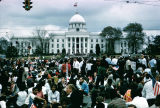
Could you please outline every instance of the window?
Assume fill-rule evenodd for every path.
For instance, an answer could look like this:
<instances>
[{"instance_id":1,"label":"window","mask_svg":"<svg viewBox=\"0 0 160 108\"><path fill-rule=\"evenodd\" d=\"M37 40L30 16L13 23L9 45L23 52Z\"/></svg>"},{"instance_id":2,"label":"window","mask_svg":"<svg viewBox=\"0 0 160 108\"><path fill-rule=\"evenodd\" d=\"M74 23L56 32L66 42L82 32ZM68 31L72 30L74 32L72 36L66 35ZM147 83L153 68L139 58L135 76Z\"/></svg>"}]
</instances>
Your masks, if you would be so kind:
<instances>
[{"instance_id":1,"label":"window","mask_svg":"<svg viewBox=\"0 0 160 108\"><path fill-rule=\"evenodd\" d=\"M87 38L85 38L86 43L87 42Z\"/></svg>"},{"instance_id":2,"label":"window","mask_svg":"<svg viewBox=\"0 0 160 108\"><path fill-rule=\"evenodd\" d=\"M57 48L59 48L59 44L57 44Z\"/></svg>"},{"instance_id":3,"label":"window","mask_svg":"<svg viewBox=\"0 0 160 108\"><path fill-rule=\"evenodd\" d=\"M79 28L76 28L76 31L79 32Z\"/></svg>"},{"instance_id":4,"label":"window","mask_svg":"<svg viewBox=\"0 0 160 108\"><path fill-rule=\"evenodd\" d=\"M64 48L64 44L62 44L63 49Z\"/></svg>"},{"instance_id":5,"label":"window","mask_svg":"<svg viewBox=\"0 0 160 108\"><path fill-rule=\"evenodd\" d=\"M70 43L68 43L68 47L70 47Z\"/></svg>"},{"instance_id":6,"label":"window","mask_svg":"<svg viewBox=\"0 0 160 108\"><path fill-rule=\"evenodd\" d=\"M125 53L127 53L126 48L125 51L124 49Z\"/></svg>"},{"instance_id":7,"label":"window","mask_svg":"<svg viewBox=\"0 0 160 108\"><path fill-rule=\"evenodd\" d=\"M54 42L54 39L52 39L52 42Z\"/></svg>"},{"instance_id":8,"label":"window","mask_svg":"<svg viewBox=\"0 0 160 108\"><path fill-rule=\"evenodd\" d=\"M57 42L59 42L59 39L57 39Z\"/></svg>"},{"instance_id":9,"label":"window","mask_svg":"<svg viewBox=\"0 0 160 108\"><path fill-rule=\"evenodd\" d=\"M103 42L103 39L101 39L101 42Z\"/></svg>"},{"instance_id":10,"label":"window","mask_svg":"<svg viewBox=\"0 0 160 108\"><path fill-rule=\"evenodd\" d=\"M123 49L121 49L121 53L123 53Z\"/></svg>"},{"instance_id":11,"label":"window","mask_svg":"<svg viewBox=\"0 0 160 108\"><path fill-rule=\"evenodd\" d=\"M121 47L123 47L123 41L121 44Z\"/></svg>"},{"instance_id":12,"label":"window","mask_svg":"<svg viewBox=\"0 0 160 108\"><path fill-rule=\"evenodd\" d=\"M76 38L76 43L79 43L79 38Z\"/></svg>"},{"instance_id":13,"label":"window","mask_svg":"<svg viewBox=\"0 0 160 108\"><path fill-rule=\"evenodd\" d=\"M58 54L60 52L58 48L57 51Z\"/></svg>"},{"instance_id":14,"label":"window","mask_svg":"<svg viewBox=\"0 0 160 108\"><path fill-rule=\"evenodd\" d=\"M91 39L91 42L93 42L93 39Z\"/></svg>"},{"instance_id":15,"label":"window","mask_svg":"<svg viewBox=\"0 0 160 108\"><path fill-rule=\"evenodd\" d=\"M124 42L124 47L126 47L126 42Z\"/></svg>"},{"instance_id":16,"label":"window","mask_svg":"<svg viewBox=\"0 0 160 108\"><path fill-rule=\"evenodd\" d=\"M34 42L32 42L32 46L34 46Z\"/></svg>"},{"instance_id":17,"label":"window","mask_svg":"<svg viewBox=\"0 0 160 108\"><path fill-rule=\"evenodd\" d=\"M93 44L91 44L91 48L93 48Z\"/></svg>"},{"instance_id":18,"label":"window","mask_svg":"<svg viewBox=\"0 0 160 108\"><path fill-rule=\"evenodd\" d=\"M103 48L103 44L101 44L101 48Z\"/></svg>"},{"instance_id":19,"label":"window","mask_svg":"<svg viewBox=\"0 0 160 108\"><path fill-rule=\"evenodd\" d=\"M96 42L98 42L98 39L96 39Z\"/></svg>"},{"instance_id":20,"label":"window","mask_svg":"<svg viewBox=\"0 0 160 108\"><path fill-rule=\"evenodd\" d=\"M52 48L54 48L54 44L52 44Z\"/></svg>"},{"instance_id":21,"label":"window","mask_svg":"<svg viewBox=\"0 0 160 108\"><path fill-rule=\"evenodd\" d=\"M85 53L87 53L87 49L85 49Z\"/></svg>"},{"instance_id":22,"label":"window","mask_svg":"<svg viewBox=\"0 0 160 108\"><path fill-rule=\"evenodd\" d=\"M87 43L85 43L85 47L87 47Z\"/></svg>"},{"instance_id":23,"label":"window","mask_svg":"<svg viewBox=\"0 0 160 108\"><path fill-rule=\"evenodd\" d=\"M83 47L83 43L81 43L81 47Z\"/></svg>"},{"instance_id":24,"label":"window","mask_svg":"<svg viewBox=\"0 0 160 108\"><path fill-rule=\"evenodd\" d=\"M64 39L62 39L62 42L64 42Z\"/></svg>"},{"instance_id":25,"label":"window","mask_svg":"<svg viewBox=\"0 0 160 108\"><path fill-rule=\"evenodd\" d=\"M70 38L68 38L68 42L70 42Z\"/></svg>"}]
</instances>

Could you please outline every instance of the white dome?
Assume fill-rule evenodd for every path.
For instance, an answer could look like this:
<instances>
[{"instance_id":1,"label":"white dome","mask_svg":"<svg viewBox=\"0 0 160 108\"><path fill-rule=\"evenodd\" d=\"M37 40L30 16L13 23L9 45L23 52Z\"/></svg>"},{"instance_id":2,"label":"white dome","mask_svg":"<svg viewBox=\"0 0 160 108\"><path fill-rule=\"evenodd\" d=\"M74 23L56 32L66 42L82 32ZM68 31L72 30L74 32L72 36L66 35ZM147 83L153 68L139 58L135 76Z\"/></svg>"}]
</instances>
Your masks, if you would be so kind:
<instances>
[{"instance_id":1,"label":"white dome","mask_svg":"<svg viewBox=\"0 0 160 108\"><path fill-rule=\"evenodd\" d=\"M69 22L70 23L85 23L85 22L84 18L80 15L78 14L74 14L76 15L72 16Z\"/></svg>"}]
</instances>

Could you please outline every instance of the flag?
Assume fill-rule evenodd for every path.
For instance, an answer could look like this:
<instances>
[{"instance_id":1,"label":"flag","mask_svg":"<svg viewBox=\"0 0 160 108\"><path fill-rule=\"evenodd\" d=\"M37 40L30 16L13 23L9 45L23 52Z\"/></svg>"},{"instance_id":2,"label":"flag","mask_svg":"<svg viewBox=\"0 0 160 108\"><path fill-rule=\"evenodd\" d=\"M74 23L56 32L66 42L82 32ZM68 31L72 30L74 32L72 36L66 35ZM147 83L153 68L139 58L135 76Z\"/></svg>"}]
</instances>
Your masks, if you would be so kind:
<instances>
[{"instance_id":1,"label":"flag","mask_svg":"<svg viewBox=\"0 0 160 108\"><path fill-rule=\"evenodd\" d=\"M154 96L156 96L160 94L160 83L158 82L157 81L154 85L154 89L153 87L154 92Z\"/></svg>"},{"instance_id":2,"label":"flag","mask_svg":"<svg viewBox=\"0 0 160 108\"><path fill-rule=\"evenodd\" d=\"M152 76L152 85L154 93L154 96L156 96L160 94L160 82L156 81Z\"/></svg>"},{"instance_id":3,"label":"flag","mask_svg":"<svg viewBox=\"0 0 160 108\"><path fill-rule=\"evenodd\" d=\"M77 2L75 2L74 5L74 7L77 7Z\"/></svg>"}]
</instances>

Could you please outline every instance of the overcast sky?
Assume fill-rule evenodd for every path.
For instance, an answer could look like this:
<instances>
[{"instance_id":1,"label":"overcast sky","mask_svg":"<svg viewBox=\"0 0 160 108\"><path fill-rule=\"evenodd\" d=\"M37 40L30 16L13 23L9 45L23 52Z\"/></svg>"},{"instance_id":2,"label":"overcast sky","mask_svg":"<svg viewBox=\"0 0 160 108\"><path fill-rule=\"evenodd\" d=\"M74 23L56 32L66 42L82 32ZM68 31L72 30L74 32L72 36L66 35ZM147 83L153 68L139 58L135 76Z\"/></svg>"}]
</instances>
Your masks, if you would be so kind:
<instances>
[{"instance_id":1,"label":"overcast sky","mask_svg":"<svg viewBox=\"0 0 160 108\"><path fill-rule=\"evenodd\" d=\"M104 27L109 26L118 27L122 29L130 23L135 22L142 24L143 28L146 29L150 29L155 30L160 29L160 0L32 0L33 4L32 3L33 8L29 11L24 10L22 1L23 2L25 0L1 0L0 5L0 33L9 32L12 30L17 32L21 31L20 36L22 32L27 34L27 29L29 32L39 26L47 28L49 30L66 30L68 27L68 23L70 19L75 13L75 7L73 6L75 2L78 2L78 10L79 14L83 16L86 22L88 31L93 32L101 32ZM125 1L129 1L131 3L126 3Z\"/></svg>"}]
</instances>

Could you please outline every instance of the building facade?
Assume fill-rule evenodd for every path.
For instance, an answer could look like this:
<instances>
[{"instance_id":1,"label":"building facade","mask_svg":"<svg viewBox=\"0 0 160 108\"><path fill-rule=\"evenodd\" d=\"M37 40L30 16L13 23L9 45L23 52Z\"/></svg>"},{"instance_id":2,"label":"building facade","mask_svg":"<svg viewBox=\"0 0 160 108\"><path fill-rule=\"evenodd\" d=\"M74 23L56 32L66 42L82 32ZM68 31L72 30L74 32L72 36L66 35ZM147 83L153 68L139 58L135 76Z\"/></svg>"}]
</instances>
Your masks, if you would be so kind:
<instances>
[{"instance_id":1,"label":"building facade","mask_svg":"<svg viewBox=\"0 0 160 108\"><path fill-rule=\"evenodd\" d=\"M62 53L62 49L65 49L67 54L71 54L69 55L76 54L88 54L91 52L96 53L96 44L99 44L101 52L103 53L107 50L105 49L110 50L106 48L107 46L107 39L104 37L100 36L100 33L92 32L88 32L86 26L86 22L85 20L80 14L76 13L77 14L73 15L69 21L69 26L67 31L59 32L53 32L47 33L47 37L43 37L45 41L45 42L43 45L43 46L45 50L43 50L44 53L53 54ZM39 38L35 36L31 37L22 37L24 36L18 37L14 36L11 40L13 46L15 46L18 50L20 55L34 54L36 50L40 44ZM121 39L116 41L114 46L115 53L117 53L128 54L129 52L127 40L124 38ZM28 47L30 46L31 48Z\"/></svg>"}]
</instances>

